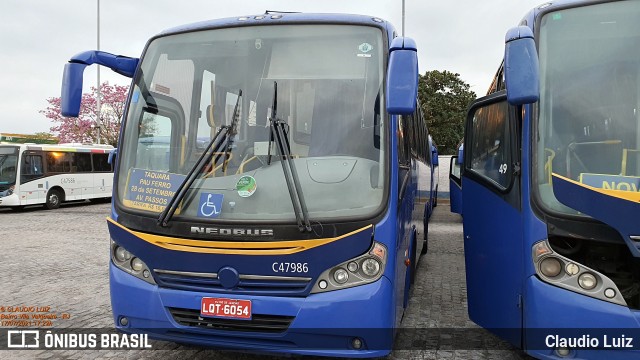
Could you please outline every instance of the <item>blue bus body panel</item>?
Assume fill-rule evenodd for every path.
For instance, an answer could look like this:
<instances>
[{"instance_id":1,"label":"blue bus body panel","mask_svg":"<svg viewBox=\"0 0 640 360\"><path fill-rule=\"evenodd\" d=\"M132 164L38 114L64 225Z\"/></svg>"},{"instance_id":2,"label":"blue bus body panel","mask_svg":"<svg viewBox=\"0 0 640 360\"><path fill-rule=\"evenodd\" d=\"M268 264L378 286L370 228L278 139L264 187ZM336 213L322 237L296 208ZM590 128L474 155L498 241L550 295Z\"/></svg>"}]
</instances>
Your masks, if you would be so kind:
<instances>
[{"instance_id":1,"label":"blue bus body panel","mask_svg":"<svg viewBox=\"0 0 640 360\"><path fill-rule=\"evenodd\" d=\"M553 349L547 348L546 337L550 335L559 335L563 337L579 337L583 335L589 335L593 338L598 338L600 346L604 344L603 338L605 334L610 337L617 333L625 333L629 336L640 333L640 311L633 311L628 308L596 299L559 288L543 282L533 275L526 280L524 321L525 331L525 348L528 354L543 359L558 359L553 353ZM570 358L591 359L628 359L640 357L640 351L625 351L625 349L609 350L603 349L597 350L573 349ZM634 338L634 345L636 349L640 348L639 339Z\"/></svg>"},{"instance_id":2,"label":"blue bus body panel","mask_svg":"<svg viewBox=\"0 0 640 360\"><path fill-rule=\"evenodd\" d=\"M116 325L120 316L126 316L130 322L125 328L117 324L117 329L127 332L148 332L152 338L201 345L250 351L295 353L299 354L356 357L384 356L391 351L393 330L393 314L388 308L393 292L390 281L384 276L375 283L348 289L302 297L281 297L234 295L234 299L252 300L253 314L265 314L291 316L295 317L286 331L279 333L267 333L211 330L180 325L172 317L169 308L189 309L199 311L202 297L227 296L219 294L162 289L131 276L110 264L110 279L112 308ZM362 340L365 346L363 350L350 349L350 340L357 336Z\"/></svg>"},{"instance_id":3,"label":"blue bus body panel","mask_svg":"<svg viewBox=\"0 0 640 360\"><path fill-rule=\"evenodd\" d=\"M350 23L356 25L368 25L380 27L387 27L388 22L370 16L349 14L334 14L300 13L287 13L285 14L273 14L269 15L261 14L210 20L189 24L183 25L165 30L158 34L160 36L171 34L215 28L242 26L280 25L285 24L310 24L333 23ZM272 16L282 16L273 20ZM260 19L256 19L256 17L264 17ZM244 21L239 19L245 18Z\"/></svg>"},{"instance_id":4,"label":"blue bus body panel","mask_svg":"<svg viewBox=\"0 0 640 360\"><path fill-rule=\"evenodd\" d=\"M216 273L225 266L231 266L240 274L279 276L309 277L313 279L305 289L299 291L296 295L305 295L310 291L314 281L324 271L340 263L363 254L371 247L373 230L371 227L358 233L330 243L303 251L291 254L273 255L251 255L213 254L183 251L169 250L148 242L116 225L109 222L109 230L112 239L148 265L150 269L205 273ZM274 263L308 263L308 273L286 273L274 272L272 267ZM179 286L187 291L205 288L199 285L180 284L171 286ZM234 289L227 292L233 293Z\"/></svg>"},{"instance_id":5,"label":"blue bus body panel","mask_svg":"<svg viewBox=\"0 0 640 360\"><path fill-rule=\"evenodd\" d=\"M449 180L450 200L450 211L458 214L462 215L462 190L460 186L453 180Z\"/></svg>"},{"instance_id":6,"label":"blue bus body panel","mask_svg":"<svg viewBox=\"0 0 640 360\"><path fill-rule=\"evenodd\" d=\"M523 325L519 297L522 293L523 263L522 214L490 190L465 176L462 179L463 197L463 210L464 244L467 286L468 310L470 319L479 325L491 330L515 346L520 346L521 338L518 332L500 330L519 328Z\"/></svg>"},{"instance_id":7,"label":"blue bus body panel","mask_svg":"<svg viewBox=\"0 0 640 360\"><path fill-rule=\"evenodd\" d=\"M553 179L553 185L554 193L559 201L572 208L588 215L609 225L618 231L629 248L634 257L640 257L640 241L635 241L630 237L640 235L640 223L637 218L640 213L640 203L631 199L626 199L607 194L587 185L581 184L576 182L554 174ZM619 192L621 195L625 192ZM628 193L633 194L630 190Z\"/></svg>"}]
</instances>

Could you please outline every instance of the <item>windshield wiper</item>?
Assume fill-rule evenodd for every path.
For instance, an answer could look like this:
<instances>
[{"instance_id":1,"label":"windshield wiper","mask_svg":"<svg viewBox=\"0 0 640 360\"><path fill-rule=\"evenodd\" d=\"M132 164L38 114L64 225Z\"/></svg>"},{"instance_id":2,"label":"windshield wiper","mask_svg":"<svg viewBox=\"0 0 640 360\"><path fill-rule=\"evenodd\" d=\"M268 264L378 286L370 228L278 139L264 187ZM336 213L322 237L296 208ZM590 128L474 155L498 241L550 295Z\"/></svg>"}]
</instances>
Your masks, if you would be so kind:
<instances>
[{"instance_id":1,"label":"windshield wiper","mask_svg":"<svg viewBox=\"0 0 640 360\"><path fill-rule=\"evenodd\" d=\"M302 232L312 232L307 209L302 190L294 163L291 158L290 147L288 136L288 132L289 126L282 120L277 118L277 82L274 81L274 95L270 119L270 136L268 146L268 165L271 161L271 144L275 139L285 178L299 229Z\"/></svg>"},{"instance_id":2,"label":"windshield wiper","mask_svg":"<svg viewBox=\"0 0 640 360\"><path fill-rule=\"evenodd\" d=\"M229 152L233 145L234 137L237 132L237 125L239 118L239 106L242 96L242 90L239 91L233 114L231 124L221 127L210 141L202 154L201 154L193 168L187 173L185 178L158 218L157 224L161 226L166 227L189 189L197 178L200 173L213 157L212 168L216 168L215 167L222 154L225 154L225 162L228 160ZM219 152L220 149L224 149L223 153ZM226 163L222 164L226 167Z\"/></svg>"}]
</instances>

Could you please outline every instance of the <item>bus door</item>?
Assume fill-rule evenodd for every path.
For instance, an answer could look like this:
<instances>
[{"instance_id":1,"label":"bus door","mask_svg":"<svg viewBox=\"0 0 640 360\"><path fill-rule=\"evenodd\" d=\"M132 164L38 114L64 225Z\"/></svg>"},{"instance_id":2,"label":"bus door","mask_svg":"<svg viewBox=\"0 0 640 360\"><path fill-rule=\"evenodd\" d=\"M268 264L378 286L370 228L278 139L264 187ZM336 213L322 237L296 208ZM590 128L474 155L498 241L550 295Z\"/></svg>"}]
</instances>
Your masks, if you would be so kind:
<instances>
[{"instance_id":1,"label":"bus door","mask_svg":"<svg viewBox=\"0 0 640 360\"><path fill-rule=\"evenodd\" d=\"M462 198L465 258L469 317L477 324L493 332L517 346L521 344L523 269L523 242L522 237L523 223L520 206L520 192L518 143L516 113L507 103L506 92L503 91L477 100L469 110L465 132L462 180Z\"/></svg>"},{"instance_id":2,"label":"bus door","mask_svg":"<svg viewBox=\"0 0 640 360\"><path fill-rule=\"evenodd\" d=\"M450 202L450 211L458 214L462 214L462 201L461 174L461 167L460 160L459 156L452 156L450 161L449 176Z\"/></svg>"}]
</instances>

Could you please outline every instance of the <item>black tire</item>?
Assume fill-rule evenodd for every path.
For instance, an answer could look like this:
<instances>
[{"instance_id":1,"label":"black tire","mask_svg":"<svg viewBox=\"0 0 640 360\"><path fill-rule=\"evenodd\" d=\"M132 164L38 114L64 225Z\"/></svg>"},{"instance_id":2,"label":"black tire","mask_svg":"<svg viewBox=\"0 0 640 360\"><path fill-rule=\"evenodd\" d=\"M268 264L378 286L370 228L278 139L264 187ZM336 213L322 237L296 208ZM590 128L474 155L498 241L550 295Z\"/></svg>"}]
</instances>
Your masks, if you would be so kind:
<instances>
[{"instance_id":1,"label":"black tire","mask_svg":"<svg viewBox=\"0 0 640 360\"><path fill-rule=\"evenodd\" d=\"M48 193L47 192L45 206L44 204L45 209L51 210L59 208L61 203L63 200L63 193L60 191L55 189L51 189Z\"/></svg>"}]
</instances>

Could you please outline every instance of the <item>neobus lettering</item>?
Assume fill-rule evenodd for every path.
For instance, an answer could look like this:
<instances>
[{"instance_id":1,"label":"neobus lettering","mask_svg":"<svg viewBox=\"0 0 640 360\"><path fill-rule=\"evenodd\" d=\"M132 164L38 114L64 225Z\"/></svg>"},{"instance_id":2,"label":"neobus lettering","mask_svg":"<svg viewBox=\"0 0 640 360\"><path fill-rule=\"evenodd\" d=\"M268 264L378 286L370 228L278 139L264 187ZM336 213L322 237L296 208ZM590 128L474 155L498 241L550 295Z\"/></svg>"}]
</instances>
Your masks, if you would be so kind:
<instances>
[{"instance_id":1,"label":"neobus lettering","mask_svg":"<svg viewBox=\"0 0 640 360\"><path fill-rule=\"evenodd\" d=\"M638 192L639 191L636 183L621 182L617 183L612 181L612 182L603 181L602 184L602 188L605 189L613 190L630 191Z\"/></svg>"}]
</instances>

